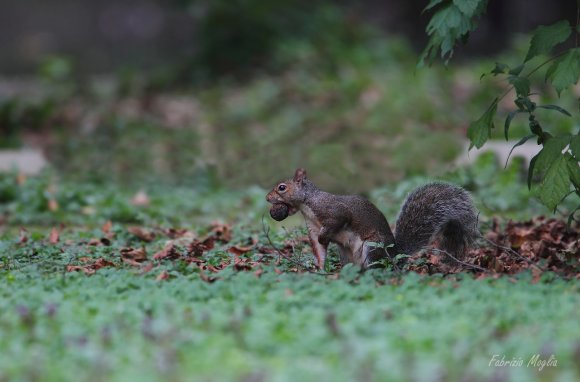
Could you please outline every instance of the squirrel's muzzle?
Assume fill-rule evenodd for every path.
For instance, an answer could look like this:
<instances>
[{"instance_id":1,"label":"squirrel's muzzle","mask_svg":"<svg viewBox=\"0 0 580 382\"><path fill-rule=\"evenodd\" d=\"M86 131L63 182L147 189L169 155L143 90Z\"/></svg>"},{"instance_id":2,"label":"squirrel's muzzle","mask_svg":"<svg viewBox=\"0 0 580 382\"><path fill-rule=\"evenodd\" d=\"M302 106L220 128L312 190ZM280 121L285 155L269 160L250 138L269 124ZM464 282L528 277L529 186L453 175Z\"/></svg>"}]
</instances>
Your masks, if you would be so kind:
<instances>
[{"instance_id":1,"label":"squirrel's muzzle","mask_svg":"<svg viewBox=\"0 0 580 382\"><path fill-rule=\"evenodd\" d=\"M274 190L272 190L266 195L266 199L269 203L274 204L279 203L283 203L284 201L278 193Z\"/></svg>"},{"instance_id":2,"label":"squirrel's muzzle","mask_svg":"<svg viewBox=\"0 0 580 382\"><path fill-rule=\"evenodd\" d=\"M266 196L266 200L273 205L272 206L270 212L271 216L276 220L280 221L284 219L288 216L293 215L299 210L285 202L283 198L274 190L271 190Z\"/></svg>"}]
</instances>

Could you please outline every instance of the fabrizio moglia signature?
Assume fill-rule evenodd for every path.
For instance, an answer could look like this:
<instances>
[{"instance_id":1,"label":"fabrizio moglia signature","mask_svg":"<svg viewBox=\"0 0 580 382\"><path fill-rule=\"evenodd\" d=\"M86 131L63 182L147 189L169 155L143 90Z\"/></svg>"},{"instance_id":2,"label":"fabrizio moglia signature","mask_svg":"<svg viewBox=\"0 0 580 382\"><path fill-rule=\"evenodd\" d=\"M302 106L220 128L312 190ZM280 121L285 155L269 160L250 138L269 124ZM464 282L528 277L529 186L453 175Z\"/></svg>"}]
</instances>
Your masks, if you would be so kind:
<instances>
[{"instance_id":1,"label":"fabrizio moglia signature","mask_svg":"<svg viewBox=\"0 0 580 382\"><path fill-rule=\"evenodd\" d=\"M554 355L550 355L548 358L544 357L544 358L539 354L535 354L530 357L527 361L520 357L512 357L512 359L506 359L505 355L495 354L491 356L488 366L491 367L521 367L534 368L541 372L545 367L558 367L558 361Z\"/></svg>"}]
</instances>

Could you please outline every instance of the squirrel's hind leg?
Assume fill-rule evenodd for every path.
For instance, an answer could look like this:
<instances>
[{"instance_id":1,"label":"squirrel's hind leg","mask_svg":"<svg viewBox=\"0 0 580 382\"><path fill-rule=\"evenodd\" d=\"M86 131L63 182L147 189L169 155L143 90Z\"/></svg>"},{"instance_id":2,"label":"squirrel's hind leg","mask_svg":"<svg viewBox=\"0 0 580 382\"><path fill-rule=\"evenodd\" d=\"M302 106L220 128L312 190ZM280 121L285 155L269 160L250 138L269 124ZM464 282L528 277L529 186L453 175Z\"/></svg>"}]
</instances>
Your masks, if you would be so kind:
<instances>
[{"instance_id":1,"label":"squirrel's hind leg","mask_svg":"<svg viewBox=\"0 0 580 382\"><path fill-rule=\"evenodd\" d=\"M351 250L343 245L337 244L339 255L340 263L343 265L354 262L353 261L353 255Z\"/></svg>"},{"instance_id":2,"label":"squirrel's hind leg","mask_svg":"<svg viewBox=\"0 0 580 382\"><path fill-rule=\"evenodd\" d=\"M364 269L368 268L383 267L378 262L388 257L385 249L380 247L369 245L365 243L361 245L359 251L360 255L355 257L358 259L357 264L361 265Z\"/></svg>"}]
</instances>

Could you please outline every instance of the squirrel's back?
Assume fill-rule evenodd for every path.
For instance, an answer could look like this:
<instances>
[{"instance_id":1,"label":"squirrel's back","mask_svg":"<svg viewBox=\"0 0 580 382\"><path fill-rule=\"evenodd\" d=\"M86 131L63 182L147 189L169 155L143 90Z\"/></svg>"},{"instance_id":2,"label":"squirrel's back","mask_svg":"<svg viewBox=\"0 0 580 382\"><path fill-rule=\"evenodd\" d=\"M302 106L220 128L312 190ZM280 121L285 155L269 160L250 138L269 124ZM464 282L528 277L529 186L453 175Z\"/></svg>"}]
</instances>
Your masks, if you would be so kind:
<instances>
[{"instance_id":1,"label":"squirrel's back","mask_svg":"<svg viewBox=\"0 0 580 382\"><path fill-rule=\"evenodd\" d=\"M427 245L436 241L438 247L459 258L463 257L467 247L471 245L478 235L477 224L477 215L470 194L461 187L446 183L436 182L419 187L410 193L404 203L397 219L395 230L395 240L399 251L408 255L415 253Z\"/></svg>"}]
</instances>

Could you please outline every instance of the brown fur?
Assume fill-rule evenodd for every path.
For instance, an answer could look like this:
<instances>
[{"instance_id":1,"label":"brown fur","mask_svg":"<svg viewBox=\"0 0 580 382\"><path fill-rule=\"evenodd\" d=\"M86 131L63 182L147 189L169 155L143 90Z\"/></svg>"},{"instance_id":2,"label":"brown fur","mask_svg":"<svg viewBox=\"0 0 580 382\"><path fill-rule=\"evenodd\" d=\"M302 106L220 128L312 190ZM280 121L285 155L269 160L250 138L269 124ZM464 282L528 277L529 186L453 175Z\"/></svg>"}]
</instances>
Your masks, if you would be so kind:
<instances>
[{"instance_id":1,"label":"brown fur","mask_svg":"<svg viewBox=\"0 0 580 382\"><path fill-rule=\"evenodd\" d=\"M293 178L278 184L267 196L268 203L284 203L290 207L290 214L301 211L306 221L310 240L312 244L318 267L323 269L327 249L330 241L338 245L342 263L355 263L365 267L372 263L385 257L384 251L379 248L375 249L368 248L364 243L373 242L388 245L395 245L395 240L385 217L371 202L361 196L341 195L334 195L318 189L306 176L306 172L302 169L298 169Z\"/></svg>"},{"instance_id":2,"label":"brown fur","mask_svg":"<svg viewBox=\"0 0 580 382\"><path fill-rule=\"evenodd\" d=\"M459 259L463 258L466 250L473 242L478 235L477 224L477 217L470 194L459 186L440 182L434 182L418 188L411 192L407 197L401 209L397 221L395 233L397 245L403 253L412 254L437 241L440 248L448 252ZM453 260L445 255L444 260Z\"/></svg>"},{"instance_id":3,"label":"brown fur","mask_svg":"<svg viewBox=\"0 0 580 382\"><path fill-rule=\"evenodd\" d=\"M386 250L391 257L401 253L411 255L432 242L439 241L442 248L460 257L472 242L477 232L475 211L469 194L460 187L443 183L432 183L419 188L411 193L406 200L397 221L396 240L384 215L369 201L361 196L347 195L334 195L320 190L307 178L305 169L297 169L293 178L277 184L265 199L272 204L283 203L289 207L289 216L299 211L304 215L318 268L323 269L329 242L338 244L341 263L354 263L366 268L371 264L386 257L388 253L383 249L374 247L368 242L381 243L386 247L393 245Z\"/></svg>"}]
</instances>

